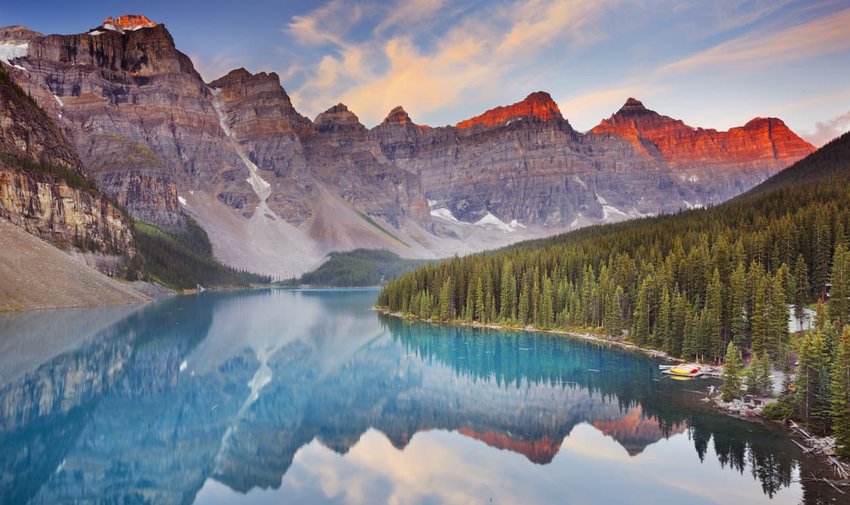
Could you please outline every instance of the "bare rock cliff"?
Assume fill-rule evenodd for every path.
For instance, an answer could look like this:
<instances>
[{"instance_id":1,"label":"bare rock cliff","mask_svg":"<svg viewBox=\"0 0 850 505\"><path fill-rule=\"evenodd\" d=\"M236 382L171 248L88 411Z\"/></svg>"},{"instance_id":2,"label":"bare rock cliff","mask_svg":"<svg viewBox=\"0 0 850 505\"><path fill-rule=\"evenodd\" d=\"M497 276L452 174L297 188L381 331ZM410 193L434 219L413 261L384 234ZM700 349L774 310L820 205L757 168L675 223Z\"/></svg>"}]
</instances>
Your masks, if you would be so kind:
<instances>
[{"instance_id":1,"label":"bare rock cliff","mask_svg":"<svg viewBox=\"0 0 850 505\"><path fill-rule=\"evenodd\" d=\"M134 254L131 228L128 218L86 180L80 159L62 133L48 116L10 80L5 67L0 69L0 216L33 234L60 246L75 246L103 251Z\"/></svg>"}]
</instances>

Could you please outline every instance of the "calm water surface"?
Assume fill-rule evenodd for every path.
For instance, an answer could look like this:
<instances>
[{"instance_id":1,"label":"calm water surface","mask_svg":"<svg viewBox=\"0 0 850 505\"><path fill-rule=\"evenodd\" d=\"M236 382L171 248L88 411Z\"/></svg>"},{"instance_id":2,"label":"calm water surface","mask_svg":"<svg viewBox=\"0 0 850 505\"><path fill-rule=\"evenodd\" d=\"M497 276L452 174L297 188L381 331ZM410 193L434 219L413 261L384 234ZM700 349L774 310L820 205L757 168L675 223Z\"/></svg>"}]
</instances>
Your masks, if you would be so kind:
<instances>
[{"instance_id":1,"label":"calm water surface","mask_svg":"<svg viewBox=\"0 0 850 505\"><path fill-rule=\"evenodd\" d=\"M0 503L306 503L401 504L666 503L842 503L826 489L801 481L799 476L823 471L775 429L716 415L699 402L710 381L676 382L660 378L657 362L638 354L562 337L432 326L384 318L369 310L377 291L295 291L272 290L179 297L146 306L38 312L0 316Z\"/></svg>"}]
</instances>

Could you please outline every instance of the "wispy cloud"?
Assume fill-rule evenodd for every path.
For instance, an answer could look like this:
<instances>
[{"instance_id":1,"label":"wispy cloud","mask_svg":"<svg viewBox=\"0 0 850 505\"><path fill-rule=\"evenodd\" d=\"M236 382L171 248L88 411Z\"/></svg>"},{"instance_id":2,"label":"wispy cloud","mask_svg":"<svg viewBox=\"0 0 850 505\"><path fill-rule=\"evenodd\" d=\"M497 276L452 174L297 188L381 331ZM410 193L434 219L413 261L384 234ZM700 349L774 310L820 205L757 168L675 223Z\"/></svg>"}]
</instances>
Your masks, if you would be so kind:
<instances>
[{"instance_id":1,"label":"wispy cloud","mask_svg":"<svg viewBox=\"0 0 850 505\"><path fill-rule=\"evenodd\" d=\"M805 139L814 145L819 147L850 130L850 111L824 122L817 122L815 126L815 131L804 135Z\"/></svg>"},{"instance_id":2,"label":"wispy cloud","mask_svg":"<svg viewBox=\"0 0 850 505\"><path fill-rule=\"evenodd\" d=\"M284 31L289 34L300 44L316 46L329 44L339 46L346 46L344 38L348 31L362 18L362 10L359 4L344 0L332 0L306 15L294 16L289 23L285 26Z\"/></svg>"},{"instance_id":3,"label":"wispy cloud","mask_svg":"<svg viewBox=\"0 0 850 505\"><path fill-rule=\"evenodd\" d=\"M850 38L846 29L850 24L850 8L795 26L775 31L765 30L751 33L717 45L705 51L679 60L663 67L663 71L671 73L681 73L715 67L752 70L778 63L786 64L793 61L814 57L825 54L850 50Z\"/></svg>"},{"instance_id":4,"label":"wispy cloud","mask_svg":"<svg viewBox=\"0 0 850 505\"><path fill-rule=\"evenodd\" d=\"M465 13L436 38L419 27L430 26L428 20L439 16L447 6L443 1L433 0L422 3L401 1L384 10L369 36L361 40L336 36L347 29L333 29L327 24L328 10L339 10L343 2L335 1L310 14L299 17L287 26L295 40L303 44L330 44L334 49L324 56L293 95L293 101L312 115L342 100L368 124L376 124L388 110L399 104L422 111L433 112L459 105L472 97L481 100L523 77L543 52L557 45L562 51L601 39L604 33L596 24L607 3L593 0L519 0ZM429 44L421 44L418 37L430 37Z\"/></svg>"}]
</instances>

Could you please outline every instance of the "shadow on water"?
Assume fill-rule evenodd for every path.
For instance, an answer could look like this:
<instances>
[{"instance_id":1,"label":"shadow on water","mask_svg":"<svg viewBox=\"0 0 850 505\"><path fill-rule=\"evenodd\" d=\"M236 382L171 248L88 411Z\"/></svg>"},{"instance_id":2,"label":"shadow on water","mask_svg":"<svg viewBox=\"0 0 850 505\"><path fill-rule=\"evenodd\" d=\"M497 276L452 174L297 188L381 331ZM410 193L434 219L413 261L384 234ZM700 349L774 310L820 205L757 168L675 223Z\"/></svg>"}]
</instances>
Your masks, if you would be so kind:
<instances>
[{"instance_id":1,"label":"shadow on water","mask_svg":"<svg viewBox=\"0 0 850 505\"><path fill-rule=\"evenodd\" d=\"M326 464L325 471L338 471L360 441L372 443L372 429L381 432L402 458L417 433L447 432L459 452L467 439L500 450L487 455L488 463L508 465L508 455L518 455L533 467L525 468L533 476L576 455L558 456L577 427L588 425L623 448L627 460L647 465L651 447L689 437L691 450L680 457L753 477L766 498L798 485L799 475L818 470L779 430L735 420L712 412L681 384L659 379L656 362L642 355L562 337L419 324L378 316L369 310L376 292L265 290L180 297L141 307L49 312L0 317L0 366L0 503L137 502L173 503L214 502L211 482L237 494L285 488L288 494L267 501L324 502L315 482L293 487L287 481L306 472L317 441L342 459ZM831 503L836 498L826 489L804 483L797 493L808 503ZM703 390L708 383L694 382L692 388Z\"/></svg>"}]
</instances>

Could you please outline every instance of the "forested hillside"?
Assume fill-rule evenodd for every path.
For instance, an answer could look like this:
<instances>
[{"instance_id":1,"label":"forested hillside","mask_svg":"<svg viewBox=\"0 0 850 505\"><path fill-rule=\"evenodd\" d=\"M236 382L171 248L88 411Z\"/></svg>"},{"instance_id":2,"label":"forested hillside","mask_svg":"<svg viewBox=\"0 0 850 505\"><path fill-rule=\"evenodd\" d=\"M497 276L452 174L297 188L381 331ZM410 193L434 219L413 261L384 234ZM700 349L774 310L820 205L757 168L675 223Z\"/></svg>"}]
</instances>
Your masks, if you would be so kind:
<instances>
[{"instance_id":1,"label":"forested hillside","mask_svg":"<svg viewBox=\"0 0 850 505\"><path fill-rule=\"evenodd\" d=\"M297 279L293 279L283 282L288 285L305 285L329 287L355 287L378 286L390 279L424 264L426 260L405 259L392 252L384 250L357 249L349 252L330 253L326 262L315 270L307 273Z\"/></svg>"},{"instance_id":2,"label":"forested hillside","mask_svg":"<svg viewBox=\"0 0 850 505\"><path fill-rule=\"evenodd\" d=\"M850 234L850 134L846 134L771 179L747 195L720 206L612 225L588 228L549 239L524 243L499 251L458 258L426 266L390 282L381 293L377 304L391 311L425 319L568 329L587 328L684 358L708 361L723 359L730 340L741 351L767 357L780 367L792 347L811 359L812 345L830 354L839 346L840 327L850 320L850 254L847 247ZM819 335L824 345L790 341L788 333L788 303L801 312L805 306L828 298L830 305L819 312ZM838 367L820 370L824 379ZM823 409L829 410L829 400L821 400Z\"/></svg>"}]
</instances>

